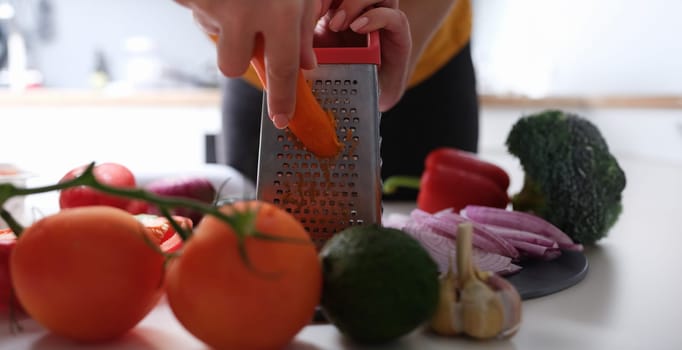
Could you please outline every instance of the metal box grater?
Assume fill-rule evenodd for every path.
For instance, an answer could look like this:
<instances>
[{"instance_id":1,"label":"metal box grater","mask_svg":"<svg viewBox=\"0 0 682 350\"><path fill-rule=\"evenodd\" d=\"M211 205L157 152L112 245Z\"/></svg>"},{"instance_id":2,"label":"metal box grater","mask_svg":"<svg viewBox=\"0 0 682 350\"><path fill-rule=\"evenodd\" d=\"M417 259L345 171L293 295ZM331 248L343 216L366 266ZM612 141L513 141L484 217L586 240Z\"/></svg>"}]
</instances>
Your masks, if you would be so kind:
<instances>
[{"instance_id":1,"label":"metal box grater","mask_svg":"<svg viewBox=\"0 0 682 350\"><path fill-rule=\"evenodd\" d=\"M337 135L344 148L336 159L320 159L305 150L292 133L287 129L276 129L267 114L265 99L263 105L257 183L257 198L275 204L295 216L304 225L318 249L334 234L350 226L381 222L381 203L380 150L377 67L379 60L378 32L367 36L366 47L330 48L316 48L318 68L305 72L306 79L321 106L332 113L336 119Z\"/></svg>"}]
</instances>

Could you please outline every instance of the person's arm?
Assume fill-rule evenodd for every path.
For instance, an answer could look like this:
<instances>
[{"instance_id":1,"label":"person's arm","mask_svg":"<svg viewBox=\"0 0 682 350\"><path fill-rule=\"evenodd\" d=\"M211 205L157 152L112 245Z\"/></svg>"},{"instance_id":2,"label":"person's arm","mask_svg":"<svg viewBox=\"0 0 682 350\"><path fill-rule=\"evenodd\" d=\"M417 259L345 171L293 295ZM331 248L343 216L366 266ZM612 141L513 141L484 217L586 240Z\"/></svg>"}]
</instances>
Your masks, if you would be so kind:
<instances>
[{"instance_id":1,"label":"person's arm","mask_svg":"<svg viewBox=\"0 0 682 350\"><path fill-rule=\"evenodd\" d=\"M412 40L412 49L408 71L408 75L412 73L417 63L418 59L421 55L432 37L441 25L443 21L447 16L457 0L431 0L427 1L421 0L401 0L399 4L400 9L406 14L409 22Z\"/></svg>"}]
</instances>

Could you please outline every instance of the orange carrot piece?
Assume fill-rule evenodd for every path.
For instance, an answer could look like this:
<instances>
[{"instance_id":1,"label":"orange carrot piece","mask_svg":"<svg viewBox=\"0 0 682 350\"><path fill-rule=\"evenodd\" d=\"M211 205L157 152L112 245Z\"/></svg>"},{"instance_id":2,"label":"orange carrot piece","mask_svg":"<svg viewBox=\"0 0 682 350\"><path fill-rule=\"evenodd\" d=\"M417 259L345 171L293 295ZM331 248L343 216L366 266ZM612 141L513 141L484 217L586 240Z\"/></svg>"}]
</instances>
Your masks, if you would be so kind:
<instances>
[{"instance_id":1,"label":"orange carrot piece","mask_svg":"<svg viewBox=\"0 0 682 350\"><path fill-rule=\"evenodd\" d=\"M317 101L306 81L302 71L299 69L296 88L296 101L294 114L288 125L288 127L291 131L310 152L321 158L331 158L336 156L340 152L342 145L338 139L333 114L324 110ZM258 38L251 63L263 85L267 90L264 57L264 50L262 38Z\"/></svg>"},{"instance_id":2,"label":"orange carrot piece","mask_svg":"<svg viewBox=\"0 0 682 350\"><path fill-rule=\"evenodd\" d=\"M296 94L297 97L294 114L288 125L288 127L291 131L308 150L320 158L333 158L340 152L343 146L339 141L336 132L333 113L324 111L317 101L306 81L300 68L297 79ZM267 90L264 56L264 47L263 38L259 36L256 40L256 44L251 62L263 87ZM218 39L214 34L209 36L215 44Z\"/></svg>"}]
</instances>

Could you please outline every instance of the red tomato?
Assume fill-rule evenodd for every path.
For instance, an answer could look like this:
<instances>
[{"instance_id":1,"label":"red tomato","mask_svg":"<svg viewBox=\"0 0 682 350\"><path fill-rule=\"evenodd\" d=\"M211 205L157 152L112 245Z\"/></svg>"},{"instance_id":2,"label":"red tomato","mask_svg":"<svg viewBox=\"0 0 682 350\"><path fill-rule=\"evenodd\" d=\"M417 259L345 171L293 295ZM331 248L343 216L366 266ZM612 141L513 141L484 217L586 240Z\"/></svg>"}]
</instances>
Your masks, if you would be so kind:
<instances>
[{"instance_id":1,"label":"red tomato","mask_svg":"<svg viewBox=\"0 0 682 350\"><path fill-rule=\"evenodd\" d=\"M10 270L16 294L28 315L53 333L78 341L91 342L108 340L122 335L131 329L151 311L163 294L165 258L149 245L148 233L144 226L130 214L120 209L104 206L89 206L78 208L64 209L53 215L45 217L25 229L17 241L10 257Z\"/></svg>"},{"instance_id":2,"label":"red tomato","mask_svg":"<svg viewBox=\"0 0 682 350\"><path fill-rule=\"evenodd\" d=\"M228 215L244 215L248 212L257 211L253 229L284 240L291 239L300 241L293 243L247 236L243 238L244 252L249 258L251 268L246 264L239 248L240 240L234 228L212 216L205 216L197 226L192 236L186 243L180 256L172 260L168 266L166 289L169 304L175 316L188 331L212 347L220 349L283 349L311 319L320 300L322 284L322 270L315 246L301 223L290 214L272 204L256 201L249 201L221 207L220 211Z\"/></svg>"},{"instance_id":3,"label":"red tomato","mask_svg":"<svg viewBox=\"0 0 682 350\"><path fill-rule=\"evenodd\" d=\"M0 229L0 311L5 311L12 302L16 307L20 307L19 303L13 295L10 274L9 264L10 254L16 243L16 238L13 232L9 229Z\"/></svg>"},{"instance_id":4,"label":"red tomato","mask_svg":"<svg viewBox=\"0 0 682 350\"><path fill-rule=\"evenodd\" d=\"M115 207L127 210L132 200L127 198L109 195L85 186L81 186L62 190L59 197L60 209L97 205L102 205ZM103 163L95 166L93 171L96 178L101 182L108 185L116 187L132 188L136 187L136 183L134 175L128 168L120 164L114 163ZM88 165L83 165L68 172L60 181L60 183L74 178L80 175Z\"/></svg>"}]
</instances>

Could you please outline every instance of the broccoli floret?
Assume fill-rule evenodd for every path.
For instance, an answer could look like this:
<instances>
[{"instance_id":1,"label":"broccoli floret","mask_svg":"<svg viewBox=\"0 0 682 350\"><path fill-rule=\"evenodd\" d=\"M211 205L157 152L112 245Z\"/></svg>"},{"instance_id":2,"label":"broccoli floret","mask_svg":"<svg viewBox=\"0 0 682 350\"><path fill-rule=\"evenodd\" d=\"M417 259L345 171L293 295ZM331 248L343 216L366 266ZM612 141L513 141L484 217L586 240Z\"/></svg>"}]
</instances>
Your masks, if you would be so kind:
<instances>
[{"instance_id":1,"label":"broccoli floret","mask_svg":"<svg viewBox=\"0 0 682 350\"><path fill-rule=\"evenodd\" d=\"M579 243L592 244L606 236L608 231L618 218L622 209L621 196L626 184L625 174L612 154L598 128L588 120L576 115L557 110L548 110L535 114L524 116L515 123L508 136L506 143L509 152L518 158L525 173L524 184L520 192L511 197L514 210L531 212L554 224Z\"/></svg>"}]
</instances>

